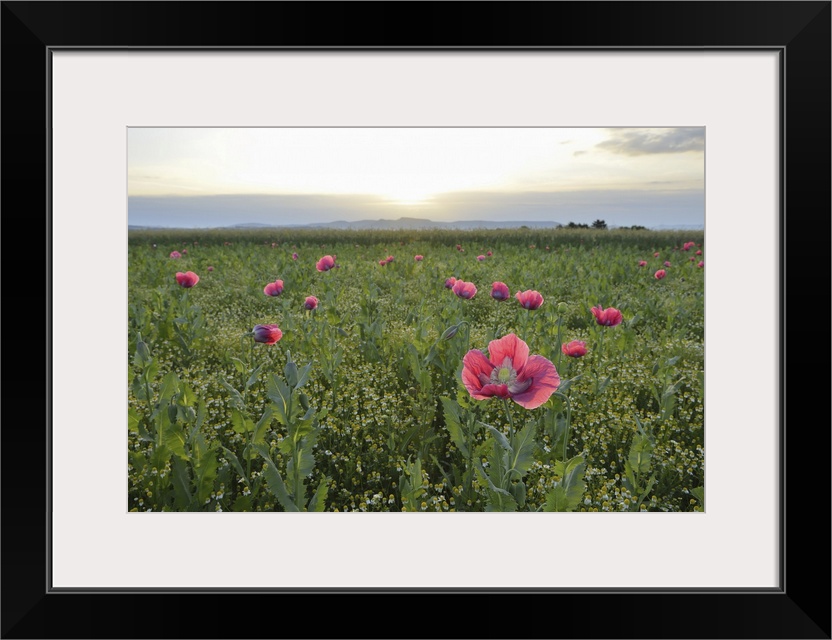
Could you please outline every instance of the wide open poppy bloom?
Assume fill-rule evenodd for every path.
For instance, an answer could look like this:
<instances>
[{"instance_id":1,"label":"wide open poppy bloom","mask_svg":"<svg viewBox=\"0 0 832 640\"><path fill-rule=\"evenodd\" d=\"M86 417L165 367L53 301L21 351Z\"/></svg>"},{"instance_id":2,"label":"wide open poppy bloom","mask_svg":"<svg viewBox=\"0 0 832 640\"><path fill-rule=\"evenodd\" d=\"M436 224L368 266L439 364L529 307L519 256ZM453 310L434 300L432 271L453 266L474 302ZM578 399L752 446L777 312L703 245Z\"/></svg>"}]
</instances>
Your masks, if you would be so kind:
<instances>
[{"instance_id":1,"label":"wide open poppy bloom","mask_svg":"<svg viewBox=\"0 0 832 640\"><path fill-rule=\"evenodd\" d=\"M666 275L666 270L662 269L660 269L655 272L654 277L657 279L663 279Z\"/></svg>"},{"instance_id":2,"label":"wide open poppy bloom","mask_svg":"<svg viewBox=\"0 0 832 640\"><path fill-rule=\"evenodd\" d=\"M466 282L462 280L456 280L452 287L453 292L459 297L467 299L470 299L474 297L477 291L476 286L471 282Z\"/></svg>"},{"instance_id":3,"label":"wide open poppy bloom","mask_svg":"<svg viewBox=\"0 0 832 640\"><path fill-rule=\"evenodd\" d=\"M170 253L169 257L175 259L181 258L182 254L179 252L175 250Z\"/></svg>"},{"instance_id":4,"label":"wide open poppy bloom","mask_svg":"<svg viewBox=\"0 0 832 640\"><path fill-rule=\"evenodd\" d=\"M604 326L618 326L623 320L622 314L618 309L611 307L604 310L599 304L597 307L593 307L591 310L596 319L597 324Z\"/></svg>"},{"instance_id":5,"label":"wide open poppy bloom","mask_svg":"<svg viewBox=\"0 0 832 640\"><path fill-rule=\"evenodd\" d=\"M451 276L445 280L445 288L452 289L457 280L455 277Z\"/></svg>"},{"instance_id":6,"label":"wide open poppy bloom","mask_svg":"<svg viewBox=\"0 0 832 640\"><path fill-rule=\"evenodd\" d=\"M255 342L271 345L274 344L282 338L282 332L276 324L259 324L254 326L252 333Z\"/></svg>"},{"instance_id":7,"label":"wide open poppy bloom","mask_svg":"<svg viewBox=\"0 0 832 640\"><path fill-rule=\"evenodd\" d=\"M492 397L508 398L527 409L534 409L544 404L557 389L560 383L560 378L553 363L541 355L529 355L529 348L525 342L512 333L489 343L487 358L482 351L476 349L470 350L463 359L462 381L471 396L481 401Z\"/></svg>"},{"instance_id":8,"label":"wide open poppy bloom","mask_svg":"<svg viewBox=\"0 0 832 640\"><path fill-rule=\"evenodd\" d=\"M282 292L284 288L284 284L282 280L275 280L277 281L267 284L264 288L264 294L268 296L279 296Z\"/></svg>"},{"instance_id":9,"label":"wide open poppy bloom","mask_svg":"<svg viewBox=\"0 0 832 640\"><path fill-rule=\"evenodd\" d=\"M330 255L324 255L316 264L317 270L321 272L328 271L336 266L334 257Z\"/></svg>"},{"instance_id":10,"label":"wide open poppy bloom","mask_svg":"<svg viewBox=\"0 0 832 640\"><path fill-rule=\"evenodd\" d=\"M175 276L177 283L181 286L185 288L190 288L197 284L199 280L199 276L192 271L184 272L177 272Z\"/></svg>"},{"instance_id":11,"label":"wide open poppy bloom","mask_svg":"<svg viewBox=\"0 0 832 640\"><path fill-rule=\"evenodd\" d=\"M569 342L562 344L562 352L569 357L581 357L586 355L587 350L585 341L573 340Z\"/></svg>"},{"instance_id":12,"label":"wide open poppy bloom","mask_svg":"<svg viewBox=\"0 0 832 640\"><path fill-rule=\"evenodd\" d=\"M510 292L508 287L505 283L497 281L498 282L494 282L492 286L491 297L497 300L505 300L509 298Z\"/></svg>"},{"instance_id":13,"label":"wide open poppy bloom","mask_svg":"<svg viewBox=\"0 0 832 640\"><path fill-rule=\"evenodd\" d=\"M541 306L544 300L542 295L538 292L533 290L527 290L523 292L518 291L515 295L515 297L523 308L531 310L535 310Z\"/></svg>"},{"instance_id":14,"label":"wide open poppy bloom","mask_svg":"<svg viewBox=\"0 0 832 640\"><path fill-rule=\"evenodd\" d=\"M308 296L305 300L304 305L305 309L310 310L315 309L318 305L318 299L314 296Z\"/></svg>"}]
</instances>

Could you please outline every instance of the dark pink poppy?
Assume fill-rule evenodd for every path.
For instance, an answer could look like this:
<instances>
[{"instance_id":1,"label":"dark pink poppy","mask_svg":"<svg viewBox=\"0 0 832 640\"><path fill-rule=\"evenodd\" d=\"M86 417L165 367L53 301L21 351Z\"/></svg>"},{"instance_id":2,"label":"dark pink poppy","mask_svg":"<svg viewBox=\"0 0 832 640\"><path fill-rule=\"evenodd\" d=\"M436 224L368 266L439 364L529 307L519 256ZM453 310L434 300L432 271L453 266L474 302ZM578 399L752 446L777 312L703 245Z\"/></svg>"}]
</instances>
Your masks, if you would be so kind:
<instances>
[{"instance_id":1,"label":"dark pink poppy","mask_svg":"<svg viewBox=\"0 0 832 640\"><path fill-rule=\"evenodd\" d=\"M190 288L197 284L199 280L199 276L191 271L183 273L178 271L175 276L177 283L181 286L185 288Z\"/></svg>"},{"instance_id":2,"label":"dark pink poppy","mask_svg":"<svg viewBox=\"0 0 832 640\"><path fill-rule=\"evenodd\" d=\"M701 250L697 250L695 254L696 255L698 256L702 255L702 251Z\"/></svg>"},{"instance_id":3,"label":"dark pink poppy","mask_svg":"<svg viewBox=\"0 0 832 640\"><path fill-rule=\"evenodd\" d=\"M492 285L491 297L495 299L500 301L507 300L510 295L510 291L506 284L502 282L496 281Z\"/></svg>"},{"instance_id":4,"label":"dark pink poppy","mask_svg":"<svg viewBox=\"0 0 832 640\"><path fill-rule=\"evenodd\" d=\"M682 250L687 251L691 249L691 248L695 246L695 242L685 242L683 245Z\"/></svg>"},{"instance_id":5,"label":"dark pink poppy","mask_svg":"<svg viewBox=\"0 0 832 640\"><path fill-rule=\"evenodd\" d=\"M386 262L389 263L393 262L395 258L391 255L388 255L386 259Z\"/></svg>"},{"instance_id":6,"label":"dark pink poppy","mask_svg":"<svg viewBox=\"0 0 832 640\"><path fill-rule=\"evenodd\" d=\"M259 324L254 326L252 333L255 342L271 345L274 344L282 338L282 332L276 324Z\"/></svg>"},{"instance_id":7,"label":"dark pink poppy","mask_svg":"<svg viewBox=\"0 0 832 640\"><path fill-rule=\"evenodd\" d=\"M284 284L282 280L275 280L277 281L267 284L264 288L264 293L265 295L274 297L279 296L282 292L284 288Z\"/></svg>"},{"instance_id":8,"label":"dark pink poppy","mask_svg":"<svg viewBox=\"0 0 832 640\"><path fill-rule=\"evenodd\" d=\"M569 342L562 344L562 353L570 357L581 357L586 355L587 350L585 341L573 340Z\"/></svg>"},{"instance_id":9,"label":"dark pink poppy","mask_svg":"<svg viewBox=\"0 0 832 640\"><path fill-rule=\"evenodd\" d=\"M509 334L499 339L491 341L488 347L488 358L482 351L475 349L469 351L463 359L462 381L471 396L482 401L493 397L508 398L527 409L534 409L545 403L560 385L560 378L553 363L541 355L529 355L529 349L526 343L514 334Z\"/></svg>"},{"instance_id":10,"label":"dark pink poppy","mask_svg":"<svg viewBox=\"0 0 832 640\"><path fill-rule=\"evenodd\" d=\"M660 269L655 272L654 277L657 279L662 279L666 276L666 272L664 269Z\"/></svg>"},{"instance_id":11,"label":"dark pink poppy","mask_svg":"<svg viewBox=\"0 0 832 640\"><path fill-rule=\"evenodd\" d=\"M458 251L462 251L462 247L459 243L458 245L457 243L456 248Z\"/></svg>"},{"instance_id":12,"label":"dark pink poppy","mask_svg":"<svg viewBox=\"0 0 832 640\"><path fill-rule=\"evenodd\" d=\"M297 260L299 256L298 255L296 252L292 254L292 258L293 260Z\"/></svg>"},{"instance_id":13,"label":"dark pink poppy","mask_svg":"<svg viewBox=\"0 0 832 640\"><path fill-rule=\"evenodd\" d=\"M478 255L477 258L478 261L484 261L486 259L485 255Z\"/></svg>"},{"instance_id":14,"label":"dark pink poppy","mask_svg":"<svg viewBox=\"0 0 832 640\"><path fill-rule=\"evenodd\" d=\"M207 269L208 272L213 272L214 268L213 266L208 266Z\"/></svg>"},{"instance_id":15,"label":"dark pink poppy","mask_svg":"<svg viewBox=\"0 0 832 640\"><path fill-rule=\"evenodd\" d=\"M542 304L544 300L542 295L538 292L533 290L527 290L525 291L516 293L515 297L523 308L531 310L538 309Z\"/></svg>"},{"instance_id":16,"label":"dark pink poppy","mask_svg":"<svg viewBox=\"0 0 832 640\"><path fill-rule=\"evenodd\" d=\"M316 263L316 267L319 272L323 272L328 271L335 267L335 260L333 256L329 255L325 255Z\"/></svg>"},{"instance_id":17,"label":"dark pink poppy","mask_svg":"<svg viewBox=\"0 0 832 640\"><path fill-rule=\"evenodd\" d=\"M445 281L445 288L452 289L457 280L454 276L447 278Z\"/></svg>"},{"instance_id":18,"label":"dark pink poppy","mask_svg":"<svg viewBox=\"0 0 832 640\"><path fill-rule=\"evenodd\" d=\"M487 257L491 257L493 255L492 251L487 251L486 255Z\"/></svg>"},{"instance_id":19,"label":"dark pink poppy","mask_svg":"<svg viewBox=\"0 0 832 640\"><path fill-rule=\"evenodd\" d=\"M604 310L599 304L597 307L593 307L591 310L596 319L597 324L604 326L618 326L623 320L623 315L618 309L611 307Z\"/></svg>"},{"instance_id":20,"label":"dark pink poppy","mask_svg":"<svg viewBox=\"0 0 832 640\"><path fill-rule=\"evenodd\" d=\"M643 267L647 266L647 262L643 260L640 260L638 264L639 267Z\"/></svg>"},{"instance_id":21,"label":"dark pink poppy","mask_svg":"<svg viewBox=\"0 0 832 640\"><path fill-rule=\"evenodd\" d=\"M692 262L695 262L696 260L697 259L693 256L691 256L689 260Z\"/></svg>"},{"instance_id":22,"label":"dark pink poppy","mask_svg":"<svg viewBox=\"0 0 832 640\"><path fill-rule=\"evenodd\" d=\"M697 265L697 267L702 268L704 268L704 261L700 261Z\"/></svg>"},{"instance_id":23,"label":"dark pink poppy","mask_svg":"<svg viewBox=\"0 0 832 640\"><path fill-rule=\"evenodd\" d=\"M414 260L418 262L420 262L423 260L423 256L418 254L414 256Z\"/></svg>"},{"instance_id":24,"label":"dark pink poppy","mask_svg":"<svg viewBox=\"0 0 832 640\"><path fill-rule=\"evenodd\" d=\"M171 252L169 256L170 258L177 259L182 257L182 254L179 252L175 250Z\"/></svg>"},{"instance_id":25,"label":"dark pink poppy","mask_svg":"<svg viewBox=\"0 0 832 640\"><path fill-rule=\"evenodd\" d=\"M656 252L652 255L656 258L658 258L660 256L660 252Z\"/></svg>"},{"instance_id":26,"label":"dark pink poppy","mask_svg":"<svg viewBox=\"0 0 832 640\"><path fill-rule=\"evenodd\" d=\"M305 300L304 305L305 309L310 310L314 310L318 305L318 299L313 296L308 296Z\"/></svg>"},{"instance_id":27,"label":"dark pink poppy","mask_svg":"<svg viewBox=\"0 0 832 640\"><path fill-rule=\"evenodd\" d=\"M665 261L664 264L665 267L671 267L671 263L669 261Z\"/></svg>"},{"instance_id":28,"label":"dark pink poppy","mask_svg":"<svg viewBox=\"0 0 832 640\"><path fill-rule=\"evenodd\" d=\"M466 282L462 280L456 280L452 287L453 292L459 297L467 299L470 299L474 297L477 291L476 286L471 282Z\"/></svg>"},{"instance_id":29,"label":"dark pink poppy","mask_svg":"<svg viewBox=\"0 0 832 640\"><path fill-rule=\"evenodd\" d=\"M378 263L381 266L386 266L387 262L386 260L382 259L383 260L379 260Z\"/></svg>"}]
</instances>

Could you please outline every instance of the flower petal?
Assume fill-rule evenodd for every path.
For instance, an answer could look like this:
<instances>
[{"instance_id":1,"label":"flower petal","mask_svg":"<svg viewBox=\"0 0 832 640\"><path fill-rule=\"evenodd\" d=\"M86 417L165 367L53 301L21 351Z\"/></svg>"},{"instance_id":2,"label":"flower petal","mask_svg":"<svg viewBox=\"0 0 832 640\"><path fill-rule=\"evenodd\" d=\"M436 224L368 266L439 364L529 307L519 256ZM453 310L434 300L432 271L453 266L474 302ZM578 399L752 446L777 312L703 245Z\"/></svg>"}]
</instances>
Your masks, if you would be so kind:
<instances>
[{"instance_id":1,"label":"flower petal","mask_svg":"<svg viewBox=\"0 0 832 640\"><path fill-rule=\"evenodd\" d=\"M511 397L514 401L527 409L534 409L545 403L560 385L560 378L553 363L541 355L534 355L529 357L524 368L518 372L517 383L531 379L533 384L524 392Z\"/></svg>"},{"instance_id":2,"label":"flower petal","mask_svg":"<svg viewBox=\"0 0 832 640\"><path fill-rule=\"evenodd\" d=\"M527 344L513 333L501 338L490 342L488 348L490 362L497 366L502 365L506 357L510 357L514 370L520 372L526 364L529 354L529 349Z\"/></svg>"},{"instance_id":3,"label":"flower petal","mask_svg":"<svg viewBox=\"0 0 832 640\"><path fill-rule=\"evenodd\" d=\"M480 376L485 376L486 380L494 368L494 366L485 356L480 350L472 349L464 356L463 361L462 380L470 394L476 398L483 386ZM482 397L477 399L483 399Z\"/></svg>"}]
</instances>

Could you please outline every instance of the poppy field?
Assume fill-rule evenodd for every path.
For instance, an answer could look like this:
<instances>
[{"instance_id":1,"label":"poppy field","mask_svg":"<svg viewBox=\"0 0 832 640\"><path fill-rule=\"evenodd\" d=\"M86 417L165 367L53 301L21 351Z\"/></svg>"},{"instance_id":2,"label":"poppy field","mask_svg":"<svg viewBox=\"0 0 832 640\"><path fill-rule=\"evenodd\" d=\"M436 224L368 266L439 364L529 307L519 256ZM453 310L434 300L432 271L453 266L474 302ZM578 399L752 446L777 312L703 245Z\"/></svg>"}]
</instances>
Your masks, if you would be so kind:
<instances>
[{"instance_id":1,"label":"poppy field","mask_svg":"<svg viewBox=\"0 0 832 640\"><path fill-rule=\"evenodd\" d=\"M704 232L696 231L522 229L453 231L211 230L130 230L128 254L128 342L127 507L129 511L481 512L486 511L657 512L704 511Z\"/></svg>"}]
</instances>

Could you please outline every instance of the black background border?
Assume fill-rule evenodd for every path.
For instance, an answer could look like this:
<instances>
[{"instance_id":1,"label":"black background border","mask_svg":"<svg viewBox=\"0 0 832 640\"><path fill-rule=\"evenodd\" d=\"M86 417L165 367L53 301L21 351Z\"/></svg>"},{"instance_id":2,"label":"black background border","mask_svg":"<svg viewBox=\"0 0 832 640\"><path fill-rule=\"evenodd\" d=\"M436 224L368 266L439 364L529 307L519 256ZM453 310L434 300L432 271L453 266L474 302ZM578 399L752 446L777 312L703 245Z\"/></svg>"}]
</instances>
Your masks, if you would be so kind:
<instances>
[{"instance_id":1,"label":"black background border","mask_svg":"<svg viewBox=\"0 0 832 640\"><path fill-rule=\"evenodd\" d=\"M377 2L2 2L0 21L2 116L2 265L3 335L14 344L3 360L1 459L2 510L0 631L3 638L249 638L261 637L370 638L470 637L541 638L830 638L830 511L823 506L830 496L829 377L808 377L809 367L828 373L829 335L830 172L830 2L584 2ZM50 50L68 47L111 49L131 47L188 48L427 48L488 50L493 48L720 49L763 48L780 51L784 76L781 181L784 186L780 219L781 371L782 519L781 589L770 590L481 590L401 590L196 592L142 591L52 592L48 587L49 474L32 473L49 449L51 323L61 321L50 310L51 224L48 187L49 147L48 75ZM793 294L793 323L786 327L786 290L801 291L809 273L812 290L828 285L812 300ZM679 561L692 562L708 549L679 548ZM786 407L786 371L793 371L793 400ZM755 309L738 309L738 323L750 321ZM152 548L136 551L152 561ZM787 417L795 438L787 441ZM785 269L787 253L792 256L792 270ZM792 350L784 348L791 334Z\"/></svg>"}]
</instances>

